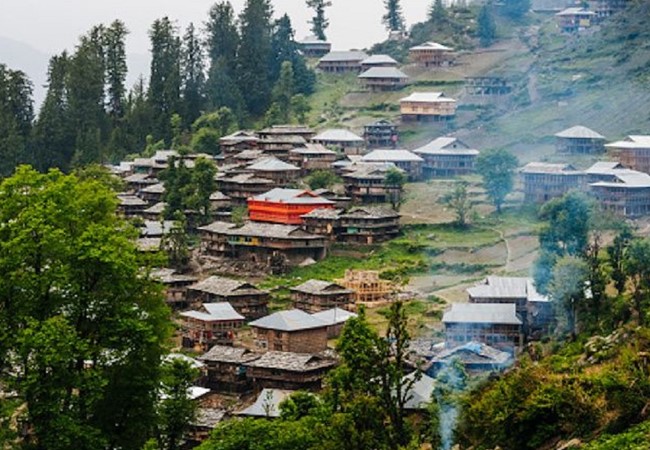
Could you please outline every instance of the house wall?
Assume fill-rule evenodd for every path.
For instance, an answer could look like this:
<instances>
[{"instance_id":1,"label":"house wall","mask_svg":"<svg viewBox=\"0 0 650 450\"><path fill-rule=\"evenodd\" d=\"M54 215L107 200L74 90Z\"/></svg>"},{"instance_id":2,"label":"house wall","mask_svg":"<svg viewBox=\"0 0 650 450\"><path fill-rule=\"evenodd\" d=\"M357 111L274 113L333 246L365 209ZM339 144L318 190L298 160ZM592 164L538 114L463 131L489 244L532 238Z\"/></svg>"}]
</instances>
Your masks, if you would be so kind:
<instances>
[{"instance_id":1,"label":"house wall","mask_svg":"<svg viewBox=\"0 0 650 450\"><path fill-rule=\"evenodd\" d=\"M325 295L311 294L300 292L292 291L291 296L294 307L310 313L314 313L331 309L336 307L346 309L353 303L353 293L341 294L331 294Z\"/></svg>"},{"instance_id":2,"label":"house wall","mask_svg":"<svg viewBox=\"0 0 650 450\"><path fill-rule=\"evenodd\" d=\"M473 341L485 343L493 347L503 349L510 349L514 347L520 347L523 343L522 325L492 324L454 323L445 323L445 332L446 344L449 349Z\"/></svg>"},{"instance_id":3,"label":"house wall","mask_svg":"<svg viewBox=\"0 0 650 450\"><path fill-rule=\"evenodd\" d=\"M263 328L253 327L253 333L256 344L260 348L269 351L279 351L301 353L317 353L327 349L327 331L326 327L304 330L290 332L265 329Z\"/></svg>"}]
</instances>

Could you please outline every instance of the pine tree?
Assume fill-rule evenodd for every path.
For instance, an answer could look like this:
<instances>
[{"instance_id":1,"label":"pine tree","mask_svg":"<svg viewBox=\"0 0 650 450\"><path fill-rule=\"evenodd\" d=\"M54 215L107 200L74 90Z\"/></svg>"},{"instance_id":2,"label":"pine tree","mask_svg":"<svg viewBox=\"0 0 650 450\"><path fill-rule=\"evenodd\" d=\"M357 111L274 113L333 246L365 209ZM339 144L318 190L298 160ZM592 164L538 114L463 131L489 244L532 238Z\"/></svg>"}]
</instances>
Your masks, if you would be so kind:
<instances>
[{"instance_id":1,"label":"pine tree","mask_svg":"<svg viewBox=\"0 0 650 450\"><path fill-rule=\"evenodd\" d=\"M114 127L117 125L116 121L123 116L125 112L124 105L126 94L125 82L128 70L126 58L125 39L129 32L121 21L116 20L107 28L104 34L105 55L106 69L107 95L108 95L107 106L108 114L112 118Z\"/></svg>"},{"instance_id":2,"label":"pine tree","mask_svg":"<svg viewBox=\"0 0 650 450\"><path fill-rule=\"evenodd\" d=\"M271 71L273 80L279 79L281 66L286 61L291 62L293 70L295 91L307 95L313 93L316 78L314 72L307 67L305 60L299 50L298 44L295 42L294 31L289 16L286 14L275 22L272 38L273 66Z\"/></svg>"},{"instance_id":3,"label":"pine tree","mask_svg":"<svg viewBox=\"0 0 650 450\"><path fill-rule=\"evenodd\" d=\"M384 4L388 12L383 16L382 21L386 27L389 32L402 31L405 27L403 14L402 13L402 9L399 0L385 0Z\"/></svg>"},{"instance_id":4,"label":"pine tree","mask_svg":"<svg viewBox=\"0 0 650 450\"><path fill-rule=\"evenodd\" d=\"M205 90L205 80L204 71L203 50L194 26L191 22L183 39L182 60L182 68L183 84L182 88L184 128L189 129L190 125L199 117L204 106L205 100L204 94Z\"/></svg>"},{"instance_id":5,"label":"pine tree","mask_svg":"<svg viewBox=\"0 0 650 450\"><path fill-rule=\"evenodd\" d=\"M329 20L325 16L325 9L333 4L328 0L307 0L306 5L314 10L315 14L310 22L312 26L311 29L315 37L321 40L327 40L325 31L329 25Z\"/></svg>"},{"instance_id":6,"label":"pine tree","mask_svg":"<svg viewBox=\"0 0 650 450\"><path fill-rule=\"evenodd\" d=\"M259 116L266 111L270 102L272 85L269 73L271 59L271 23L272 9L269 0L247 0L245 7L240 16L241 38L238 54L237 80L248 112L254 116Z\"/></svg>"},{"instance_id":7,"label":"pine tree","mask_svg":"<svg viewBox=\"0 0 650 450\"><path fill-rule=\"evenodd\" d=\"M32 84L23 72L9 69L0 63L0 174L4 176L11 174L19 162L26 162L29 157L28 152L28 140L31 133L33 117Z\"/></svg>"},{"instance_id":8,"label":"pine tree","mask_svg":"<svg viewBox=\"0 0 650 450\"><path fill-rule=\"evenodd\" d=\"M480 40L481 46L486 47L492 44L496 37L496 26L488 5L489 4L484 4L481 8L477 20L478 24L478 28L477 33Z\"/></svg>"},{"instance_id":9,"label":"pine tree","mask_svg":"<svg viewBox=\"0 0 650 450\"><path fill-rule=\"evenodd\" d=\"M274 104L276 104L280 113L279 120L287 124L290 121L292 104L292 99L294 95L294 77L292 63L286 60L282 65L280 76L274 88L273 93Z\"/></svg>"},{"instance_id":10,"label":"pine tree","mask_svg":"<svg viewBox=\"0 0 650 450\"><path fill-rule=\"evenodd\" d=\"M430 8L429 15L429 20L434 23L439 24L445 22L447 19L447 11L442 1L443 0L434 0L434 1Z\"/></svg>"},{"instance_id":11,"label":"pine tree","mask_svg":"<svg viewBox=\"0 0 650 450\"><path fill-rule=\"evenodd\" d=\"M181 74L180 69L181 43L174 26L168 17L155 20L149 33L152 49L152 56L148 98L153 116L153 134L156 139L164 139L167 143L171 143L171 135L170 122L172 115L179 112L180 108Z\"/></svg>"}]
</instances>

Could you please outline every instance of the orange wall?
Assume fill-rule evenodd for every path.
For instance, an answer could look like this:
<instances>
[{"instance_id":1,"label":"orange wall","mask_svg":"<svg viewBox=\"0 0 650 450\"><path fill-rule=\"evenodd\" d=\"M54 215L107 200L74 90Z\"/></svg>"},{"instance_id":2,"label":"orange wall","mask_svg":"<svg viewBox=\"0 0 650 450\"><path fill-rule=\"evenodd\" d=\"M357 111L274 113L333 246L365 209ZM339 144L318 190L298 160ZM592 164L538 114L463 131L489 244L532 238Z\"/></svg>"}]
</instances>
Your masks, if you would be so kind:
<instances>
[{"instance_id":1,"label":"orange wall","mask_svg":"<svg viewBox=\"0 0 650 450\"><path fill-rule=\"evenodd\" d=\"M335 207L330 204L311 204L307 205L297 204L280 203L264 201L248 200L249 218L254 221L278 223L296 225L302 224L302 215L307 214L316 209L321 209L325 208L332 209Z\"/></svg>"}]
</instances>

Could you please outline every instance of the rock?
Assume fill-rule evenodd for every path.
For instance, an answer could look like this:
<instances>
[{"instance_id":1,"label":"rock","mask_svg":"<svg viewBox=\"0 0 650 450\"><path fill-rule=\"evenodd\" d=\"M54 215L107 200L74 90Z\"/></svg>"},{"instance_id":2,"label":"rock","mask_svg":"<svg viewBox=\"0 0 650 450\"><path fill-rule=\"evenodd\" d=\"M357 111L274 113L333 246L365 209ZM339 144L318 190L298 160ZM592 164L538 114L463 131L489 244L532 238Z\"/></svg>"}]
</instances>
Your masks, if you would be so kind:
<instances>
[{"instance_id":1,"label":"rock","mask_svg":"<svg viewBox=\"0 0 650 450\"><path fill-rule=\"evenodd\" d=\"M582 442L580 439L574 438L565 443L560 442L556 448L556 450L563 450L578 449L582 447Z\"/></svg>"}]
</instances>

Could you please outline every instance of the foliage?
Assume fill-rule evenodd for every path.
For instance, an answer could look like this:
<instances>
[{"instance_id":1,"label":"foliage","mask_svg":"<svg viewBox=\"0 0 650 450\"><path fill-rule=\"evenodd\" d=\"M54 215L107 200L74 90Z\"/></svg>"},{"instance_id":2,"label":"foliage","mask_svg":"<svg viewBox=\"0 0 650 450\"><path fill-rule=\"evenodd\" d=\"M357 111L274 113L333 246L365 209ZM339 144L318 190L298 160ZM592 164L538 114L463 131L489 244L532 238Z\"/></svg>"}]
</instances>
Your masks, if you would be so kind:
<instances>
[{"instance_id":1,"label":"foliage","mask_svg":"<svg viewBox=\"0 0 650 450\"><path fill-rule=\"evenodd\" d=\"M330 188L342 180L331 171L327 170L316 170L309 175L306 180L311 190L326 189Z\"/></svg>"},{"instance_id":2,"label":"foliage","mask_svg":"<svg viewBox=\"0 0 650 450\"><path fill-rule=\"evenodd\" d=\"M333 4L328 0L307 0L306 3L308 7L313 9L315 14L310 22L312 26L311 30L316 38L324 41L327 40L325 32L329 25L329 20L325 16L325 9Z\"/></svg>"},{"instance_id":3,"label":"foliage","mask_svg":"<svg viewBox=\"0 0 650 450\"><path fill-rule=\"evenodd\" d=\"M163 236L163 241L161 245L167 253L168 261L168 265L175 270L182 272L186 270L190 261L189 243L189 239L186 231L187 225L185 216L178 210L174 215L174 223L167 236Z\"/></svg>"},{"instance_id":4,"label":"foliage","mask_svg":"<svg viewBox=\"0 0 650 450\"><path fill-rule=\"evenodd\" d=\"M222 135L218 131L211 128L201 128L192 135L190 146L194 152L214 155L219 153L219 146Z\"/></svg>"},{"instance_id":5,"label":"foliage","mask_svg":"<svg viewBox=\"0 0 650 450\"><path fill-rule=\"evenodd\" d=\"M382 22L386 27L389 32L401 31L405 28L405 24L401 6L399 0L384 0L384 4L387 10L386 14L382 18Z\"/></svg>"},{"instance_id":6,"label":"foliage","mask_svg":"<svg viewBox=\"0 0 650 450\"><path fill-rule=\"evenodd\" d=\"M631 290L634 310L637 316L639 325L644 325L647 306L650 298L650 239L638 239L631 242L625 254L623 266L628 279Z\"/></svg>"},{"instance_id":7,"label":"foliage","mask_svg":"<svg viewBox=\"0 0 650 450\"><path fill-rule=\"evenodd\" d=\"M403 187L407 180L405 173L401 170L396 168L391 168L385 173L384 183L388 189L391 204L394 210L398 210L403 200L402 195Z\"/></svg>"},{"instance_id":8,"label":"foliage","mask_svg":"<svg viewBox=\"0 0 650 450\"><path fill-rule=\"evenodd\" d=\"M496 25L490 9L489 4L484 4L480 10L477 21L477 33L482 47L486 47L490 46L496 38Z\"/></svg>"},{"instance_id":9,"label":"foliage","mask_svg":"<svg viewBox=\"0 0 650 450\"><path fill-rule=\"evenodd\" d=\"M476 161L476 171L482 178L487 195L494 204L498 213L501 213L501 207L507 195L513 188L515 169L517 168L518 162L516 157L503 149L494 149L481 152Z\"/></svg>"},{"instance_id":10,"label":"foliage","mask_svg":"<svg viewBox=\"0 0 650 450\"><path fill-rule=\"evenodd\" d=\"M502 14L506 17L516 21L521 21L529 11L531 7L531 0L504 0L502 8Z\"/></svg>"},{"instance_id":11,"label":"foliage","mask_svg":"<svg viewBox=\"0 0 650 450\"><path fill-rule=\"evenodd\" d=\"M552 270L552 275L548 288L548 292L554 303L556 309L558 322L562 323L561 317L565 319L565 330L558 326L558 332L567 331L574 337L576 333L576 318L577 312L580 302L584 301L586 285L588 277L588 268L586 263L583 259L572 256L564 256L557 261Z\"/></svg>"},{"instance_id":12,"label":"foliage","mask_svg":"<svg viewBox=\"0 0 650 450\"><path fill-rule=\"evenodd\" d=\"M467 183L461 182L456 184L454 190L444 197L443 200L447 206L453 210L455 215L455 219L454 223L459 227L463 228L468 225L469 216L472 212L472 203L467 188Z\"/></svg>"}]
</instances>

